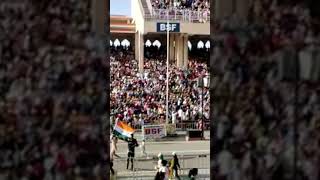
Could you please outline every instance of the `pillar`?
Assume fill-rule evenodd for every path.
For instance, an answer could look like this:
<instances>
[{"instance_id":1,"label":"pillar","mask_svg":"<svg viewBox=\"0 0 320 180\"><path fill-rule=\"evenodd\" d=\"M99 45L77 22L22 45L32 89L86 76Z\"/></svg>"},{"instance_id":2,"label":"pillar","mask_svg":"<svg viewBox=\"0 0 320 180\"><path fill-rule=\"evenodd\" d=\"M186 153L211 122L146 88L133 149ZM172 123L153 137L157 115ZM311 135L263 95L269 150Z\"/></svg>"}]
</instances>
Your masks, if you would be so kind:
<instances>
[{"instance_id":1,"label":"pillar","mask_svg":"<svg viewBox=\"0 0 320 180\"><path fill-rule=\"evenodd\" d=\"M172 54L173 58L173 64L175 64L177 60L177 56L178 44L178 40L177 42L178 38L178 34L173 34L173 43L174 41L173 48L173 56Z\"/></svg>"},{"instance_id":2,"label":"pillar","mask_svg":"<svg viewBox=\"0 0 320 180\"><path fill-rule=\"evenodd\" d=\"M170 62L174 61L175 57L175 50L174 46L175 34L173 34L171 33L169 38L170 44L169 43L170 48L169 53L170 55L169 56Z\"/></svg>"},{"instance_id":3,"label":"pillar","mask_svg":"<svg viewBox=\"0 0 320 180\"><path fill-rule=\"evenodd\" d=\"M139 33L139 48L138 46L139 52L139 56L138 60L139 72L142 73L144 68L144 38L143 34Z\"/></svg>"},{"instance_id":4,"label":"pillar","mask_svg":"<svg viewBox=\"0 0 320 180\"><path fill-rule=\"evenodd\" d=\"M136 32L135 35L135 41L134 48L135 56L135 60L139 60L139 32Z\"/></svg>"},{"instance_id":5,"label":"pillar","mask_svg":"<svg viewBox=\"0 0 320 180\"><path fill-rule=\"evenodd\" d=\"M184 55L183 67L188 68L188 35L185 35L183 39L183 45L184 49L183 47L184 52L183 57Z\"/></svg>"},{"instance_id":6,"label":"pillar","mask_svg":"<svg viewBox=\"0 0 320 180\"><path fill-rule=\"evenodd\" d=\"M181 68L183 65L183 47L184 49L183 43L183 39L182 35L177 35L176 37L176 41L175 41L177 46L176 49L177 66L177 67Z\"/></svg>"}]
</instances>

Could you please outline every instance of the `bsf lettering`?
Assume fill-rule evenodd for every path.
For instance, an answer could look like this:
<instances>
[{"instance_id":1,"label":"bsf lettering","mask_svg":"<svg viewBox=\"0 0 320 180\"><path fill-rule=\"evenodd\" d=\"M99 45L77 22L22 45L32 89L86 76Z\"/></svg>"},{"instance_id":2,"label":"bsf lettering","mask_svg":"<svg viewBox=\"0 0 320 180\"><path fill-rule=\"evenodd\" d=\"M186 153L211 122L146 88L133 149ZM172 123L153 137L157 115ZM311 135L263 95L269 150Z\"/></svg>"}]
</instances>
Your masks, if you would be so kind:
<instances>
[{"instance_id":1,"label":"bsf lettering","mask_svg":"<svg viewBox=\"0 0 320 180\"><path fill-rule=\"evenodd\" d=\"M152 134L157 134L157 129L152 129Z\"/></svg>"},{"instance_id":2,"label":"bsf lettering","mask_svg":"<svg viewBox=\"0 0 320 180\"><path fill-rule=\"evenodd\" d=\"M169 31L174 31L176 28L176 24L168 24L170 25L166 24L160 24L160 31L167 31L167 28L166 27L168 26Z\"/></svg>"},{"instance_id":3,"label":"bsf lettering","mask_svg":"<svg viewBox=\"0 0 320 180\"><path fill-rule=\"evenodd\" d=\"M160 134L161 133L161 129L145 129L145 133L146 135L151 134Z\"/></svg>"}]
</instances>

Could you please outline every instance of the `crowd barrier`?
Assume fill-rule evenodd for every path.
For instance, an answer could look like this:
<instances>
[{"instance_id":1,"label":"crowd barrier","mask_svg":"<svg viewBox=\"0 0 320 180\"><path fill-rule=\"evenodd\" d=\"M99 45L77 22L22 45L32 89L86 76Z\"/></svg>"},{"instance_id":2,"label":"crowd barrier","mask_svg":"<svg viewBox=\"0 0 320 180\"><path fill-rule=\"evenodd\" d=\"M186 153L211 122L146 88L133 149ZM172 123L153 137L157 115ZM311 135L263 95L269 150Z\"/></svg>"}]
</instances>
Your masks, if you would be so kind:
<instances>
[{"instance_id":1,"label":"crowd barrier","mask_svg":"<svg viewBox=\"0 0 320 180\"><path fill-rule=\"evenodd\" d=\"M180 123L177 123L176 126L176 130L186 131L187 130L193 130L198 129L198 127L197 122L184 122ZM210 130L210 122L204 122L204 130Z\"/></svg>"},{"instance_id":2,"label":"crowd barrier","mask_svg":"<svg viewBox=\"0 0 320 180\"><path fill-rule=\"evenodd\" d=\"M179 123L176 123L176 130L179 131L193 130L198 129L198 127L197 122L183 122ZM210 122L204 122L204 130L210 130ZM133 128L137 130L141 130L142 129L142 125L140 124L135 124L134 123Z\"/></svg>"},{"instance_id":3,"label":"crowd barrier","mask_svg":"<svg viewBox=\"0 0 320 180\"><path fill-rule=\"evenodd\" d=\"M182 10L176 9L166 10L168 9L152 9L152 13L150 15L146 15L145 13L145 19L148 20L175 20L191 22L197 22L202 23L211 21L210 20L210 12L209 10L199 11L185 10L187 9ZM168 13L169 10L169 15Z\"/></svg>"},{"instance_id":4,"label":"crowd barrier","mask_svg":"<svg viewBox=\"0 0 320 180\"><path fill-rule=\"evenodd\" d=\"M126 157L118 158L114 159L114 169L116 173L116 177L120 178L131 177L134 179L140 177L154 177L156 173L156 169L155 168L157 164L158 159L156 154L152 154L148 160L146 157L136 157L134 160L134 170L132 171L126 169L127 160ZM200 153L198 154L190 153L188 154L184 154L178 155L180 166L181 166L179 170L179 175L184 177L188 175L190 169L194 168L198 168L198 175L202 177L209 177L210 173L210 153ZM169 161L172 157L172 154L164 154L164 159Z\"/></svg>"}]
</instances>

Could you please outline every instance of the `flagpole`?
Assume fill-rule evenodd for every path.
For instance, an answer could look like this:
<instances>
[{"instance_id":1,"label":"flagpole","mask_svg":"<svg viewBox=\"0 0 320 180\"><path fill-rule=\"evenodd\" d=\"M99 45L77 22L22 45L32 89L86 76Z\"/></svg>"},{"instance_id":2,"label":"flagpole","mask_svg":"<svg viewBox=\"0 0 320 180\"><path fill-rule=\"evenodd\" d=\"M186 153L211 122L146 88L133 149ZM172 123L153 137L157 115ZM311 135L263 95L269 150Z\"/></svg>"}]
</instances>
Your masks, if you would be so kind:
<instances>
[{"instance_id":1,"label":"flagpole","mask_svg":"<svg viewBox=\"0 0 320 180\"><path fill-rule=\"evenodd\" d=\"M169 122L169 117L168 119L169 113L169 101L168 103L169 99L169 50L170 46L169 37L169 11L167 8L167 55L166 70L167 70L166 73L166 124L170 123Z\"/></svg>"}]
</instances>

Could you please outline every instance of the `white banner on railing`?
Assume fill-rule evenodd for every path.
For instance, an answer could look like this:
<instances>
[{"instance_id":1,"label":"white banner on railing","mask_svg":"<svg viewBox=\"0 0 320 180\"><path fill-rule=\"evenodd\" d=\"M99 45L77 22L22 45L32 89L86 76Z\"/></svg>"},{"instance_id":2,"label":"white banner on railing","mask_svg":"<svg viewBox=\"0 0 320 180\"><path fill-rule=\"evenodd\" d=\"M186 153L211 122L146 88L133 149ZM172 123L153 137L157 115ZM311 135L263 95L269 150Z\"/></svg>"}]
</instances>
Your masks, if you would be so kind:
<instances>
[{"instance_id":1,"label":"white banner on railing","mask_svg":"<svg viewBox=\"0 0 320 180\"><path fill-rule=\"evenodd\" d=\"M148 139L157 139L162 138L166 136L166 132L165 127L164 125L146 125L142 126L142 132L143 138L147 140Z\"/></svg>"}]
</instances>

